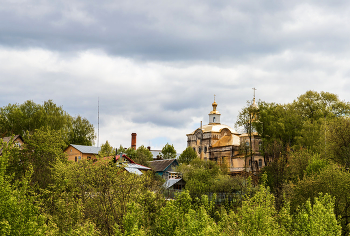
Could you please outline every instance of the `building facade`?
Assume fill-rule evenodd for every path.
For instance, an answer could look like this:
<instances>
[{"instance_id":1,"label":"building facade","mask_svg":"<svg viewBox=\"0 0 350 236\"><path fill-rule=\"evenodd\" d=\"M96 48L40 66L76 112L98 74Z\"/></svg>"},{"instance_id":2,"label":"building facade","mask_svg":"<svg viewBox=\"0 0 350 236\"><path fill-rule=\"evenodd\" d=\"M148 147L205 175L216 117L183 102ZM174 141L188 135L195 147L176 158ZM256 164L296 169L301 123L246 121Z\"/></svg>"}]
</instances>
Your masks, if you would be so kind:
<instances>
[{"instance_id":1,"label":"building facade","mask_svg":"<svg viewBox=\"0 0 350 236\"><path fill-rule=\"evenodd\" d=\"M252 133L251 137L247 134L240 134L230 127L221 123L221 115L217 109L217 103L215 101L212 105L213 109L209 114L209 123L199 128L187 135L187 146L194 148L201 160L210 160L215 161L220 165L227 168L228 172L232 174L239 173L243 171L251 171L251 167L253 164L253 170L256 170L264 166L263 158L260 154L259 150L261 143L261 139L256 133ZM251 150L250 147L250 139L252 143ZM251 157L251 155L253 158L253 162Z\"/></svg>"},{"instance_id":2,"label":"building facade","mask_svg":"<svg viewBox=\"0 0 350 236\"><path fill-rule=\"evenodd\" d=\"M63 151L67 154L68 160L68 161L72 161L77 162L81 160L92 160L96 159L96 157L101 148L99 147L95 147L91 146L79 145L71 144Z\"/></svg>"}]
</instances>

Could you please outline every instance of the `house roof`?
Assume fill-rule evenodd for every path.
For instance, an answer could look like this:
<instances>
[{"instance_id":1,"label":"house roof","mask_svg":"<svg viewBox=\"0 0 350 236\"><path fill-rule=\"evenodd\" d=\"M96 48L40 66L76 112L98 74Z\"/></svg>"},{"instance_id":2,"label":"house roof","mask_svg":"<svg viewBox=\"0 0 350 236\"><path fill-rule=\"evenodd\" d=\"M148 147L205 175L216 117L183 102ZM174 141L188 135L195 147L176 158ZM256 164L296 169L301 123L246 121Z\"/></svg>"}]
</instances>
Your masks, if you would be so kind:
<instances>
[{"instance_id":1,"label":"house roof","mask_svg":"<svg viewBox=\"0 0 350 236\"><path fill-rule=\"evenodd\" d=\"M183 178L179 178L177 179L168 179L163 185L163 187L167 188L165 189L169 188L175 184L181 181L182 179Z\"/></svg>"},{"instance_id":2,"label":"house roof","mask_svg":"<svg viewBox=\"0 0 350 236\"><path fill-rule=\"evenodd\" d=\"M4 141L3 142L9 143L8 142L11 140L12 136L9 136L7 137L0 138ZM17 139L18 138L19 138L23 141L21 142L24 142L23 138L19 135L15 135L13 138L13 141ZM0 152L0 154L1 156L3 151L1 147Z\"/></svg>"},{"instance_id":3,"label":"house roof","mask_svg":"<svg viewBox=\"0 0 350 236\"><path fill-rule=\"evenodd\" d=\"M239 136L241 137L249 137L249 134L248 133L244 133ZM252 132L252 134L251 132L252 136L258 136L260 135L256 132Z\"/></svg>"},{"instance_id":4,"label":"house roof","mask_svg":"<svg viewBox=\"0 0 350 236\"><path fill-rule=\"evenodd\" d=\"M81 152L81 153L96 154L96 156L101 149L101 147L97 147L91 146L79 145L71 144L69 145L75 148Z\"/></svg>"},{"instance_id":5,"label":"house roof","mask_svg":"<svg viewBox=\"0 0 350 236\"><path fill-rule=\"evenodd\" d=\"M177 165L178 163L176 159L166 159L164 160L159 160L151 161L149 162L151 166L152 169L157 172L158 171L165 171L167 168L169 166L174 162L176 161Z\"/></svg>"},{"instance_id":6,"label":"house roof","mask_svg":"<svg viewBox=\"0 0 350 236\"><path fill-rule=\"evenodd\" d=\"M125 164L125 167L130 168L135 168L141 170L151 170L151 168L138 164L134 163L129 163Z\"/></svg>"},{"instance_id":7,"label":"house roof","mask_svg":"<svg viewBox=\"0 0 350 236\"><path fill-rule=\"evenodd\" d=\"M221 147L225 146L234 145L233 139L232 135L228 136L224 136L219 139L216 143L211 146L213 147Z\"/></svg>"},{"instance_id":8,"label":"house roof","mask_svg":"<svg viewBox=\"0 0 350 236\"><path fill-rule=\"evenodd\" d=\"M8 143L11 139L12 137L13 136L9 136L7 137L3 137L2 139L3 141ZM19 135L15 135L13 138L13 140L15 140L19 137L23 142L23 138Z\"/></svg>"},{"instance_id":9,"label":"house roof","mask_svg":"<svg viewBox=\"0 0 350 236\"><path fill-rule=\"evenodd\" d=\"M133 160L124 154L121 156L125 158L131 163L137 164L133 161ZM116 161L119 160L120 156L121 155L116 155L115 157Z\"/></svg>"},{"instance_id":10,"label":"house roof","mask_svg":"<svg viewBox=\"0 0 350 236\"><path fill-rule=\"evenodd\" d=\"M234 129L226 125L222 124L209 124L207 125L203 125L202 128L198 128L198 129L202 129L203 133L211 132L215 132L217 133L221 132L222 129L226 128L230 130L232 134L238 134ZM189 134L186 135L192 135L196 132L197 128L196 130Z\"/></svg>"},{"instance_id":11,"label":"house roof","mask_svg":"<svg viewBox=\"0 0 350 236\"><path fill-rule=\"evenodd\" d=\"M136 168L124 167L124 169L130 173L132 173L138 175L142 175L143 174L140 170Z\"/></svg>"}]
</instances>

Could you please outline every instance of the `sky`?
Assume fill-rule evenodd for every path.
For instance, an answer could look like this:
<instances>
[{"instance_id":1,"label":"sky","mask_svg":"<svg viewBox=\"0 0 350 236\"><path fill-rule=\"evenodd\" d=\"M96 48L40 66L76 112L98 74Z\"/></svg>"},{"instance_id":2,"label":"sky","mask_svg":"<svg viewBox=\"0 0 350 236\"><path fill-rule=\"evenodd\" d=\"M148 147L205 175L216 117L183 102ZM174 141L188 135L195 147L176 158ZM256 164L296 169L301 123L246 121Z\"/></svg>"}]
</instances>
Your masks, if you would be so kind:
<instances>
[{"instance_id":1,"label":"sky","mask_svg":"<svg viewBox=\"0 0 350 236\"><path fill-rule=\"evenodd\" d=\"M80 0L0 0L0 107L16 103L21 104L28 99L40 104L50 99L73 116L80 115L88 119L94 126L97 134L99 126L99 139L94 141L100 145L108 141L113 147L131 147L131 133L137 133L137 145L149 146L153 149L161 149L166 143L173 144L179 154L187 147L186 135L199 127L201 121L207 125L215 93L218 105L217 109L221 114L221 123L234 127L239 112L253 96L252 88L256 88L256 99L267 102L289 103L309 90L336 93L341 101L350 101L350 2L337 0L292 1L288 0L193 0L189 1L133 0L108 0L102 1Z\"/></svg>"}]
</instances>

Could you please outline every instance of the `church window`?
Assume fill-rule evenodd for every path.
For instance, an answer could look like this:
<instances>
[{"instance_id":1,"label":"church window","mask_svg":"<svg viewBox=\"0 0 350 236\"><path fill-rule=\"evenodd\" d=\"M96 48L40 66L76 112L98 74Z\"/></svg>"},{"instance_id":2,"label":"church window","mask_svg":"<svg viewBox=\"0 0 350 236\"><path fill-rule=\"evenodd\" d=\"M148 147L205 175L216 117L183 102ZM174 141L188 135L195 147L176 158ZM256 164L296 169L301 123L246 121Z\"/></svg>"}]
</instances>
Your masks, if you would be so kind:
<instances>
[{"instance_id":1,"label":"church window","mask_svg":"<svg viewBox=\"0 0 350 236\"><path fill-rule=\"evenodd\" d=\"M262 167L262 159L259 159L259 167Z\"/></svg>"}]
</instances>

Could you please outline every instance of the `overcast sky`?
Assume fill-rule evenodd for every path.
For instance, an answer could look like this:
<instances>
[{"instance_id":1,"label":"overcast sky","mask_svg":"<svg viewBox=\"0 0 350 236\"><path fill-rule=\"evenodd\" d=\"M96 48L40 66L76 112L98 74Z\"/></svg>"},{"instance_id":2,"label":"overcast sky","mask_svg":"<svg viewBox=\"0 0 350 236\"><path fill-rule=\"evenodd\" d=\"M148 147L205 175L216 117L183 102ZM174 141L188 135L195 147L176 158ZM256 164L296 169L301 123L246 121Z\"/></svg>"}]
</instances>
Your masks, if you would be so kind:
<instances>
[{"instance_id":1,"label":"overcast sky","mask_svg":"<svg viewBox=\"0 0 350 236\"><path fill-rule=\"evenodd\" d=\"M233 127L239 111L253 96L252 87L256 88L256 98L268 102L289 103L308 90L333 92L342 100L350 101L349 85L350 79L350 2L335 0L295 1L285 0L193 0L189 1L133 0L102 1L80 0L0 0L0 107L30 100L40 104L50 99L73 116L78 115L85 117L97 128L98 98L100 106L100 145L107 140L114 146L130 147L132 131L137 133L137 145L151 145L152 149L161 149L167 142L174 145L179 154L187 147L186 135L200 126L200 120L206 125L215 93L222 123Z\"/></svg>"}]
</instances>

